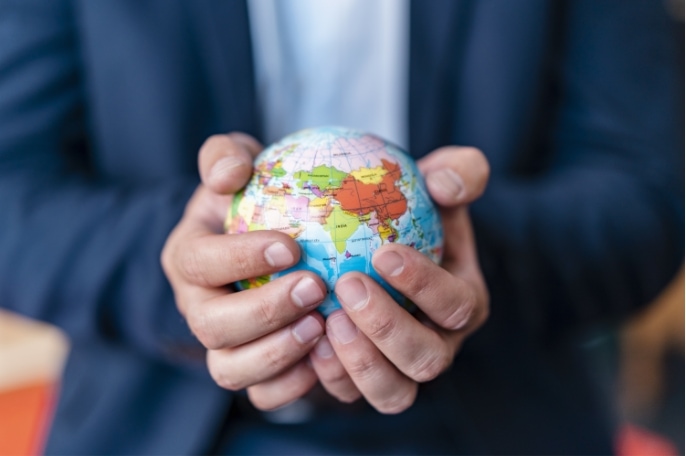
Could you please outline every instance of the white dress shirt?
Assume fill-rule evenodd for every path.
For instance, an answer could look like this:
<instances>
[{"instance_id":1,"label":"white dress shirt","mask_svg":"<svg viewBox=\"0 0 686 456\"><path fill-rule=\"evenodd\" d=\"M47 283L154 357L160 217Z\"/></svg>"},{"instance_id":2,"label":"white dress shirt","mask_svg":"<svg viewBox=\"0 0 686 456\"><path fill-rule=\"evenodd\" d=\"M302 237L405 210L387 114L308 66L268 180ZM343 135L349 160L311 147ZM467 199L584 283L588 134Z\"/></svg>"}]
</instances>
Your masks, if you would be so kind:
<instances>
[{"instance_id":1,"label":"white dress shirt","mask_svg":"<svg viewBox=\"0 0 686 456\"><path fill-rule=\"evenodd\" d=\"M258 96L267 144L299 129L327 125L337 125L355 128L374 133L403 147L408 145L407 122L407 91L409 67L409 0L249 0L249 9Z\"/></svg>"}]
</instances>

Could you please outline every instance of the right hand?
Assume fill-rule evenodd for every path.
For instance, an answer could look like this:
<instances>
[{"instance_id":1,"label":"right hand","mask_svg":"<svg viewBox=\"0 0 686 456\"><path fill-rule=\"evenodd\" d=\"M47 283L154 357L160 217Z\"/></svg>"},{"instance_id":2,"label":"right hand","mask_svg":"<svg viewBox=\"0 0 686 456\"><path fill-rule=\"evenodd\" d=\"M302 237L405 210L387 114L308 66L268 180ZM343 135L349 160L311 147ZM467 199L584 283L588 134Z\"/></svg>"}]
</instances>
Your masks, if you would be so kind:
<instances>
[{"instance_id":1,"label":"right hand","mask_svg":"<svg viewBox=\"0 0 686 456\"><path fill-rule=\"evenodd\" d=\"M247 183L252 173L254 156L263 148L256 140L244 133L211 136L201 148L199 155L199 169L202 181L187 205L183 216L168 238L161 255L162 266L174 292L177 306L193 333L207 349L207 362L210 373L219 386L232 390L247 389L250 400L258 409L267 410L281 406L304 395L317 383L317 376L307 361L307 355L324 333L324 320L315 308L325 299L326 287L316 275L307 271L296 271L257 288L236 292L230 287L230 283L283 270L297 263L300 253L298 246L288 235L277 231L258 231L241 234L224 234L223 223L234 193Z\"/></svg>"}]
</instances>

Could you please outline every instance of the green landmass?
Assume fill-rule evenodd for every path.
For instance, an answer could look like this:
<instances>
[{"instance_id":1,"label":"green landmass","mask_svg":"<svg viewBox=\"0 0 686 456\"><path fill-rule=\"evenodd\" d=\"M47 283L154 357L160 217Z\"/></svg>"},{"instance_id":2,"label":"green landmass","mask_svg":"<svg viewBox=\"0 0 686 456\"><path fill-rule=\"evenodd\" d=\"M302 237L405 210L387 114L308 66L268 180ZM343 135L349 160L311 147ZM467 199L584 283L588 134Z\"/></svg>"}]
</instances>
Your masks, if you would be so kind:
<instances>
[{"instance_id":1,"label":"green landmass","mask_svg":"<svg viewBox=\"0 0 686 456\"><path fill-rule=\"evenodd\" d=\"M323 190L340 187L342 182L347 176L348 174L339 170L334 167L329 167L321 164L310 171L298 171L294 173L294 178L297 180L299 188L304 188L305 184L316 186L321 190Z\"/></svg>"},{"instance_id":2,"label":"green landmass","mask_svg":"<svg viewBox=\"0 0 686 456\"><path fill-rule=\"evenodd\" d=\"M345 252L348 240L360 225L360 221L358 217L342 210L340 206L334 206L334 207L330 215L326 218L326 222L323 226L325 230L330 232L332 240L338 252L341 253Z\"/></svg>"}]
</instances>

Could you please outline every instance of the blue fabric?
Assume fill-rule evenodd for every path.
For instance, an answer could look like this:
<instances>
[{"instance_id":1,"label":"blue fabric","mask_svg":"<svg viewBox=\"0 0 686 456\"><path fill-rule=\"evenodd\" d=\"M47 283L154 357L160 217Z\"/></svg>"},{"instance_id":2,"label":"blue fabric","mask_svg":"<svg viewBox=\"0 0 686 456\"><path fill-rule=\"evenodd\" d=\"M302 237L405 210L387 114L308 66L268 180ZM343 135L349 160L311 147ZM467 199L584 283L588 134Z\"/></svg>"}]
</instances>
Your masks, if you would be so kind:
<instances>
[{"instance_id":1,"label":"blue fabric","mask_svg":"<svg viewBox=\"0 0 686 456\"><path fill-rule=\"evenodd\" d=\"M521 0L517 2L477 0L412 1L409 108L410 150L417 158L438 146L453 143L482 147L494 169L488 191L472 210L482 265L492 294L492 318L467 344L450 372L422 388L417 405L399 417L386 417L365 411L361 420L345 408L329 411L331 419L355 441L351 448L360 453L398 452L381 430L397 426L411 453L610 453L613 415L599 399L572 335L594 323L616 323L647 302L674 274L683 255L683 146L680 142L681 99L674 92L681 82L675 66L674 40L662 4L651 0ZM159 266L159 252L197 182L196 152L207 135L236 129L259 136L247 15L244 1L178 0L1 0L0 17L0 305L63 327L74 341L47 450L51 454L196 454L209 450L222 435L232 435L232 422L224 423L232 395L213 385L203 365L202 351L175 310L172 294ZM312 428L304 426L287 434L310 446ZM410 422L431 423L435 433L405 431ZM257 435L269 435L269 427L256 427ZM284 427L271 434L277 441Z\"/></svg>"}]
</instances>

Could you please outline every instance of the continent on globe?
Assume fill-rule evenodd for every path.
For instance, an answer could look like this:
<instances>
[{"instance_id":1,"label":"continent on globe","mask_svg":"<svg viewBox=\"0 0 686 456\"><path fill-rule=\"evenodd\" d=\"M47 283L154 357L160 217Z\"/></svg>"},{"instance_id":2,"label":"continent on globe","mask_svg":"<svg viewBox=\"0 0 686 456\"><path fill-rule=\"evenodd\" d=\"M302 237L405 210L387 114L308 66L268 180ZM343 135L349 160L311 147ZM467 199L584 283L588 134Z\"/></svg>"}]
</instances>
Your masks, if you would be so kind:
<instances>
[{"instance_id":1,"label":"continent on globe","mask_svg":"<svg viewBox=\"0 0 686 456\"><path fill-rule=\"evenodd\" d=\"M269 229L282 231L294 238L301 248L301 259L294 267L274 274L241 281L236 284L241 289L258 287L292 271L305 269L317 273L327 285L328 295L318 310L326 316L341 307L333 291L337 279L347 272L358 271L370 275L386 289L398 303L408 308L413 305L382 279L371 266L372 253L384 244L397 242L414 247L437 263L442 259L443 233L440 219L413 159L398 147L372 134L341 127L321 127L296 132L268 147L256 158L254 174L247 186L235 196L225 222L226 231L230 234Z\"/></svg>"}]
</instances>

